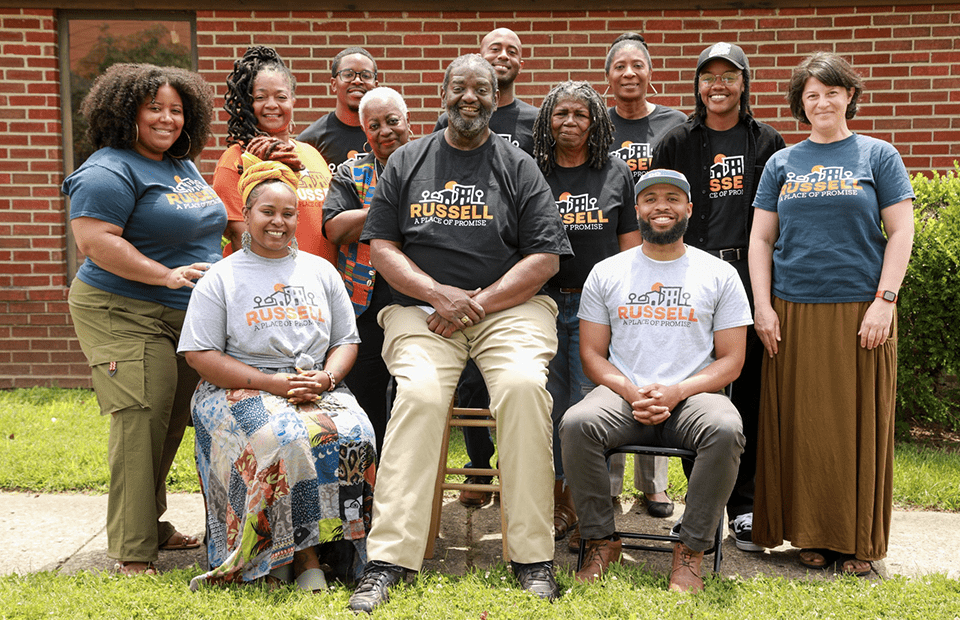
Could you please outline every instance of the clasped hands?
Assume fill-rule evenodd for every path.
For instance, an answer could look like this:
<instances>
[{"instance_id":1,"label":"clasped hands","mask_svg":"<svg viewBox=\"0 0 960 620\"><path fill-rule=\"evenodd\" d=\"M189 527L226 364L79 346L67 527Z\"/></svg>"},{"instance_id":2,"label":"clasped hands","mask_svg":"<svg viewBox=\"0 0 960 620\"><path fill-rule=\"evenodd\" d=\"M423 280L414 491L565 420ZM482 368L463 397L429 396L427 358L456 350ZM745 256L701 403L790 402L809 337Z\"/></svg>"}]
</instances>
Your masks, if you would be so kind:
<instances>
[{"instance_id":1,"label":"clasped hands","mask_svg":"<svg viewBox=\"0 0 960 620\"><path fill-rule=\"evenodd\" d=\"M286 397L288 402L295 405L318 400L322 394L330 388L330 377L322 370L304 370L297 368L297 374L285 373L279 373L272 375L270 393L282 397Z\"/></svg>"},{"instance_id":2,"label":"clasped hands","mask_svg":"<svg viewBox=\"0 0 960 620\"><path fill-rule=\"evenodd\" d=\"M633 416L638 422L650 426L660 424L670 417L672 409L680 402L680 388L675 385L671 386L656 383L637 388L636 399L631 402Z\"/></svg>"},{"instance_id":3,"label":"clasped hands","mask_svg":"<svg viewBox=\"0 0 960 620\"><path fill-rule=\"evenodd\" d=\"M483 308L474 298L481 290L480 288L470 291L447 285L438 285L432 303L435 311L426 318L428 327L431 331L446 338L450 338L454 333L472 326L480 322L486 316Z\"/></svg>"}]
</instances>

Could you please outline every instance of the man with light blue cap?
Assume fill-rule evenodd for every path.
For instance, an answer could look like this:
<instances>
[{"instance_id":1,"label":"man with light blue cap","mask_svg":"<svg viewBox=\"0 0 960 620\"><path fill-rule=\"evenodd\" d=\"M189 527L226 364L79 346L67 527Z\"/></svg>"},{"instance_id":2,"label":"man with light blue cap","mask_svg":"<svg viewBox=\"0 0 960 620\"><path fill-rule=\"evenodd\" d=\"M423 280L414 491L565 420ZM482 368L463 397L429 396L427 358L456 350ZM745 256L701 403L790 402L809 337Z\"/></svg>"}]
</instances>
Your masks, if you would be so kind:
<instances>
[{"instance_id":1,"label":"man with light blue cap","mask_svg":"<svg viewBox=\"0 0 960 620\"><path fill-rule=\"evenodd\" d=\"M683 174L672 170L651 170L636 183L636 201L644 244L597 263L583 287L580 309L580 350L585 373L598 387L565 413L560 429L565 471L579 512L581 535L586 544L585 562L575 578L582 583L596 581L611 564L620 560L621 542L615 531L614 511L607 495L605 450L625 444L657 445L695 450L697 455L689 481L686 509L673 555L669 589L677 591L703 590L700 567L705 550L710 549L726 501L735 482L744 441L739 413L721 390L738 376L744 360L746 326L753 323L745 291L735 269L715 256L685 245L682 238L692 211L689 182Z\"/></svg>"}]
</instances>

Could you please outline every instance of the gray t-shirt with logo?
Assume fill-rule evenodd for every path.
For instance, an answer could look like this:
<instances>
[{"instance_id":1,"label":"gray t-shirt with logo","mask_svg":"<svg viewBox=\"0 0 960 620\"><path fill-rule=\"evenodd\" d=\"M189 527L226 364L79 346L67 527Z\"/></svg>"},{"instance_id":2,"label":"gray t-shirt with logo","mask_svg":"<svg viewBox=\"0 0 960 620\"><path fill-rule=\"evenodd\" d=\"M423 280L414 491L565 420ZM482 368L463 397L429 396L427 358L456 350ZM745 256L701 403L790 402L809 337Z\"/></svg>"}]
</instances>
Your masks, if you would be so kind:
<instances>
[{"instance_id":1,"label":"gray t-shirt with logo","mask_svg":"<svg viewBox=\"0 0 960 620\"><path fill-rule=\"evenodd\" d=\"M248 251L240 251L213 265L196 285L188 307L177 352L211 350L221 351L242 362L259 368L321 367L330 348L359 342L354 313L340 275L329 262L306 252L278 259L265 258Z\"/></svg>"}]
</instances>

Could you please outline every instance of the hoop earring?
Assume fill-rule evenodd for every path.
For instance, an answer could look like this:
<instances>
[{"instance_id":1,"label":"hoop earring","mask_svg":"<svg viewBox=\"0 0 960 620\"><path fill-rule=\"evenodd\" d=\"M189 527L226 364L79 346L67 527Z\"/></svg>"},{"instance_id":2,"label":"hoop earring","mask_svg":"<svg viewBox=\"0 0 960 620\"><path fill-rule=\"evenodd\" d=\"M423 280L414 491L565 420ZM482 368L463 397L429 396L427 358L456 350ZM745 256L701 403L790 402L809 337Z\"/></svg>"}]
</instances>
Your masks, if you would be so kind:
<instances>
[{"instance_id":1,"label":"hoop earring","mask_svg":"<svg viewBox=\"0 0 960 620\"><path fill-rule=\"evenodd\" d=\"M188 133L185 129L182 133L188 138L188 145L186 150L183 154L179 155L174 155L168 151L169 156L176 159L182 159L186 157L190 152L192 146L192 142Z\"/></svg>"},{"instance_id":2,"label":"hoop earring","mask_svg":"<svg viewBox=\"0 0 960 620\"><path fill-rule=\"evenodd\" d=\"M291 257L296 258L298 253L298 244L296 238L294 238L291 243L288 247L288 252Z\"/></svg>"},{"instance_id":3,"label":"hoop earring","mask_svg":"<svg viewBox=\"0 0 960 620\"><path fill-rule=\"evenodd\" d=\"M606 98L608 94L609 90L609 84L608 84L602 96L604 98Z\"/></svg>"},{"instance_id":4,"label":"hoop earring","mask_svg":"<svg viewBox=\"0 0 960 620\"><path fill-rule=\"evenodd\" d=\"M134 149L139 140L139 131L138 126L135 122L135 138L133 143Z\"/></svg>"},{"instance_id":5,"label":"hoop earring","mask_svg":"<svg viewBox=\"0 0 960 620\"><path fill-rule=\"evenodd\" d=\"M659 95L659 93L652 82L650 82L649 85L652 90L654 95Z\"/></svg>"},{"instance_id":6,"label":"hoop earring","mask_svg":"<svg viewBox=\"0 0 960 620\"><path fill-rule=\"evenodd\" d=\"M363 153L368 154L372 152L372 147L370 146L368 141L365 141L362 147L362 149Z\"/></svg>"},{"instance_id":7,"label":"hoop earring","mask_svg":"<svg viewBox=\"0 0 960 620\"><path fill-rule=\"evenodd\" d=\"M241 243L242 249L247 251L251 251L252 239L251 235L248 231L244 231L241 237Z\"/></svg>"}]
</instances>

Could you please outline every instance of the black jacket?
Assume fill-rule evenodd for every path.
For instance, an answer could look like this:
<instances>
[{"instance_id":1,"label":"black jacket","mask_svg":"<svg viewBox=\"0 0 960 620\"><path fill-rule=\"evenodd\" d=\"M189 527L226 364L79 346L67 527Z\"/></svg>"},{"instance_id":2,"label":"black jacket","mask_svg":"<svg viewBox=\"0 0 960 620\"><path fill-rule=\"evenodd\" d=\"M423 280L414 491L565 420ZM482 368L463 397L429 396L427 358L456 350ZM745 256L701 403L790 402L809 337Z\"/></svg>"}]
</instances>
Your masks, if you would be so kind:
<instances>
[{"instance_id":1,"label":"black jacket","mask_svg":"<svg viewBox=\"0 0 960 620\"><path fill-rule=\"evenodd\" d=\"M705 250L711 246L707 224L710 215L711 201L707 199L708 188L704 183L709 168L713 163L706 126L698 118L691 118L668 132L661 140L654 151L652 168L666 168L682 172L690 182L693 211L684 240L689 245ZM764 165L776 151L785 148L785 142L778 132L769 125L757 121L748 115L739 121L748 127L748 144L744 165L744 176L743 225L748 240L754 212L752 205Z\"/></svg>"}]
</instances>

